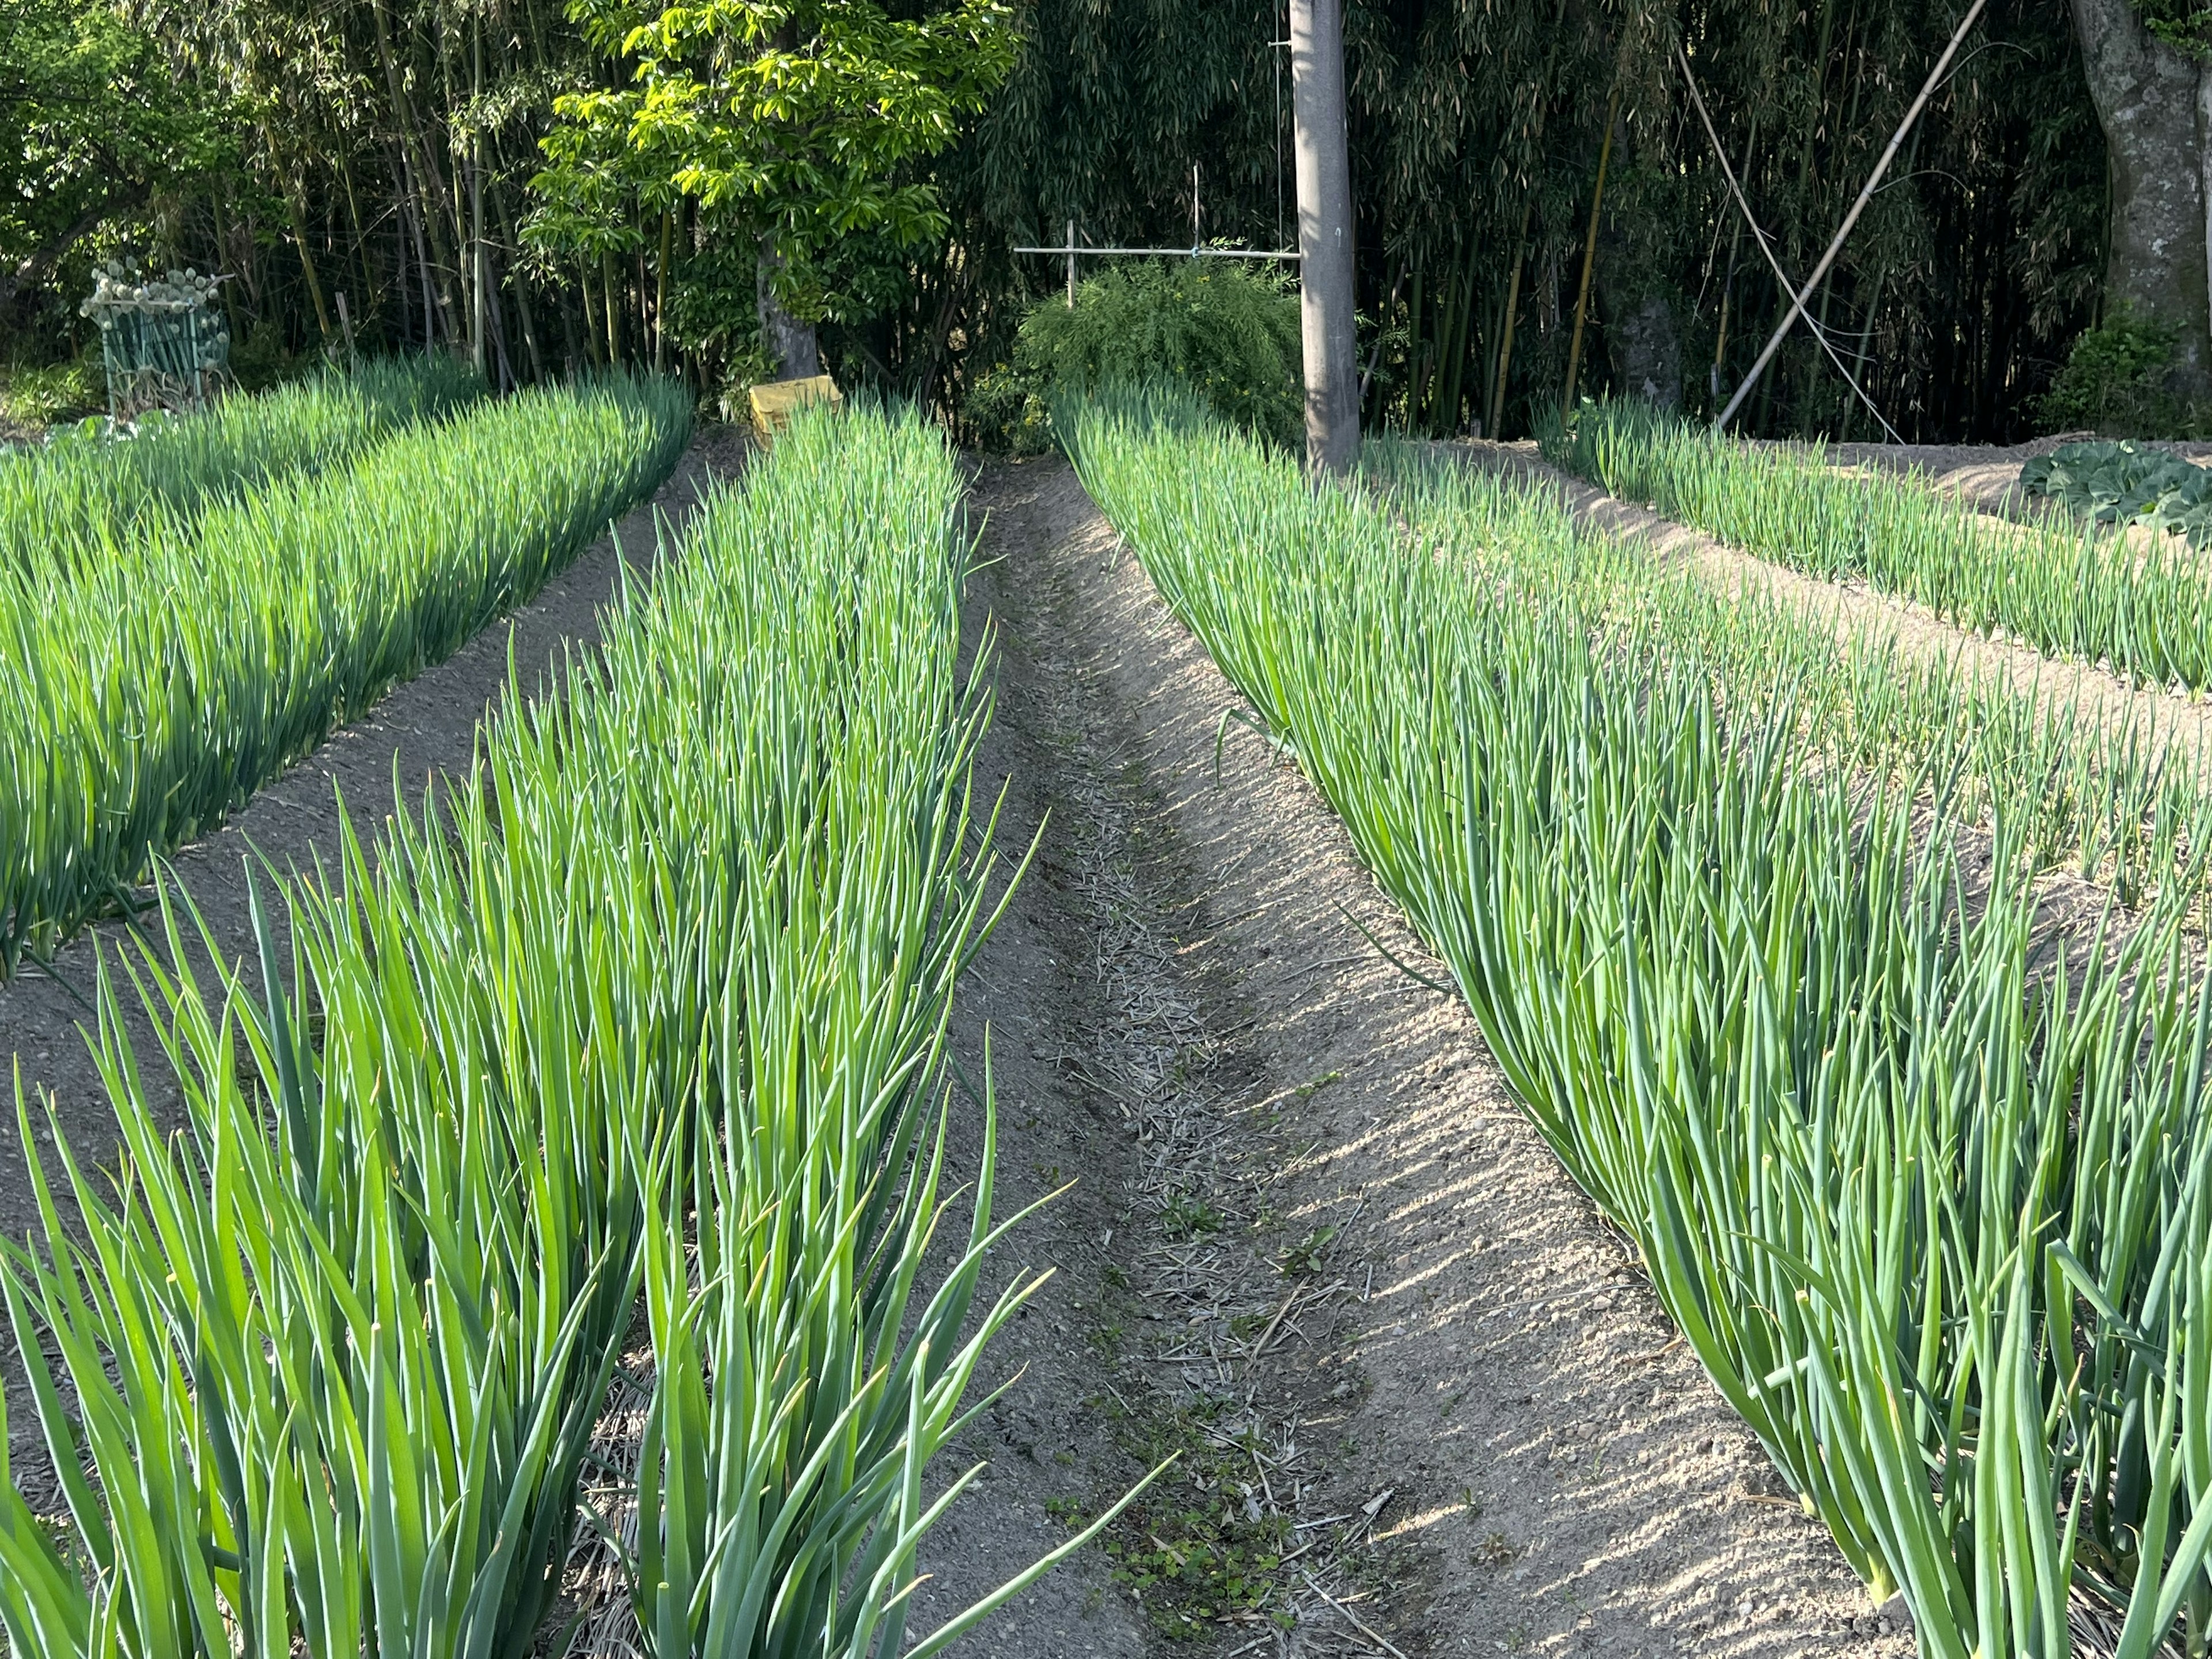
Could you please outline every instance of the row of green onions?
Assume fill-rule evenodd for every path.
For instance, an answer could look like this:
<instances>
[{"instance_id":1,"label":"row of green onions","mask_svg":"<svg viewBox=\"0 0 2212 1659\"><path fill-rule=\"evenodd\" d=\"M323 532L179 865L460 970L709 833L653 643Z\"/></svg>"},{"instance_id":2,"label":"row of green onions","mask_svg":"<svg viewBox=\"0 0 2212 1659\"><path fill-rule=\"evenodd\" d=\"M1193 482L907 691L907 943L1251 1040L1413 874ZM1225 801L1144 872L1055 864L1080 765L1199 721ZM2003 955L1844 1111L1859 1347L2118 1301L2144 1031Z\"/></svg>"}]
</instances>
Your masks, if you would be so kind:
<instances>
[{"instance_id":1,"label":"row of green onions","mask_svg":"<svg viewBox=\"0 0 2212 1659\"><path fill-rule=\"evenodd\" d=\"M335 465L410 424L453 413L484 393L481 378L460 361L441 354L434 357L367 360L348 374L326 374L262 394L228 398L207 412L175 418L149 416L127 441L71 432L41 447L0 453L0 568L75 568L112 549L144 515L164 508L189 522L216 501L235 498L265 483Z\"/></svg>"},{"instance_id":2,"label":"row of green onions","mask_svg":"<svg viewBox=\"0 0 2212 1659\"><path fill-rule=\"evenodd\" d=\"M2156 711L2114 731L2057 689L1972 662L1963 651L1936 657L1904 650L1891 635L1855 629L1840 641L1829 622L1777 595L1751 571L1722 582L1656 559L1637 543L1577 525L1547 490L1503 489L1437 447L1384 439L1367 445L1361 470L1423 542L1614 632L1642 623L1699 657L1724 708L1789 706L1798 726L1800 760L1905 785L1923 775L1941 779L1948 811L1968 824L2004 817L2017 836L2027 876L2057 872L2107 889L2128 908L2138 908L2154 887L2192 869L2190 835L2208 811L2203 757L2157 725ZM2202 924L2212 890L2191 893Z\"/></svg>"},{"instance_id":3,"label":"row of green onions","mask_svg":"<svg viewBox=\"0 0 2212 1659\"><path fill-rule=\"evenodd\" d=\"M964 1398L984 1346L1036 1281L974 1307L983 1255L1008 1224L993 1215L990 1146L963 1206L946 1180L951 994L1011 890L969 777L988 708L988 659L960 675L958 605L968 552L952 459L917 416L866 411L801 416L609 619L603 655L576 657L563 695L498 714L473 775L316 880L276 883L254 969L204 982L165 969L182 945L138 957L136 975L183 1091L185 1127L164 1139L106 984L100 1049L125 1145L116 1188L62 1147L81 1233L44 1193L45 1248L9 1247L0 1278L71 1522L59 1542L11 1489L0 1495L0 1620L19 1654L510 1656L546 1638L578 1517L579 1473L641 1299L654 1355L632 1570L638 1639L649 1654L871 1659L937 1651L1081 1540L909 1648L903 1626L921 1540L962 1485L931 1475L934 1456L980 1407ZM968 1241L925 1285L923 1255L950 1218ZM988 1061L973 1075L989 1123Z\"/></svg>"},{"instance_id":4,"label":"row of green onions","mask_svg":"<svg viewBox=\"0 0 2212 1659\"><path fill-rule=\"evenodd\" d=\"M1753 554L1824 580L1858 579L1970 630L2010 634L2045 653L2110 668L2135 682L2201 691L2212 684L2212 588L2201 560L2184 544L2139 547L2127 538L2067 528L2057 519L2018 524L1937 495L1923 477L1852 474L1832 467L1821 447L1750 447L1635 404L1585 404L1564 428L1556 427L1541 439L1546 456L1615 494L1650 506Z\"/></svg>"},{"instance_id":5,"label":"row of green onions","mask_svg":"<svg viewBox=\"0 0 2212 1659\"><path fill-rule=\"evenodd\" d=\"M1361 855L1450 970L1519 1101L1576 1179L1635 1242L1659 1296L1710 1374L1877 1596L1904 1590L1923 1656L2071 1653L2075 1619L2099 1608L2126 1659L2212 1641L2212 1139L2203 1075L2212 1007L2201 939L2186 927L2202 868L2155 881L2144 908L2055 939L2033 881L2027 824L2000 791L1984 830L1966 831L1954 772L1864 773L1808 746L1802 710L1786 693L1763 696L1670 605L1620 605L1592 583L1557 579L1565 516L1554 498L1491 483L1492 544L1471 547L1479 514L1427 533L1417 498L1311 488L1293 464L1162 399L1098 400L1063 422L1084 480L1178 614L1346 821Z\"/></svg>"},{"instance_id":6,"label":"row of green onions","mask_svg":"<svg viewBox=\"0 0 2212 1659\"><path fill-rule=\"evenodd\" d=\"M11 692L0 704L0 763L15 785L0 800L0 978L97 915L129 904L156 859L208 827L397 683L449 656L501 613L526 600L623 511L668 476L689 437L690 400L673 380L617 379L473 404L451 419L410 426L341 465L308 476L288 475L237 499L215 499L194 520L166 506L147 509L96 560L0 569L0 656Z\"/></svg>"}]
</instances>

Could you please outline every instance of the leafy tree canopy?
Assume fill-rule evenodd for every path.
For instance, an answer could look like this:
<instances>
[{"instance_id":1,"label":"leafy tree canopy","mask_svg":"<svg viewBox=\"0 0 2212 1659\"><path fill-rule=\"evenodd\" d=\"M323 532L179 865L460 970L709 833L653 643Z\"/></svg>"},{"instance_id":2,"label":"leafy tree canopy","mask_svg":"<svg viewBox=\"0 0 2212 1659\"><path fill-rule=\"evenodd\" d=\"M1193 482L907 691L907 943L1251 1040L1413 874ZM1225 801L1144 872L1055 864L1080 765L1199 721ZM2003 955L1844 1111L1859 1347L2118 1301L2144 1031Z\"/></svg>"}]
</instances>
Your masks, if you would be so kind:
<instances>
[{"instance_id":1,"label":"leafy tree canopy","mask_svg":"<svg viewBox=\"0 0 2212 1659\"><path fill-rule=\"evenodd\" d=\"M0 307L42 279L76 242L112 218L149 211L161 194L181 182L219 173L231 160L225 112L218 103L182 88L156 43L105 0L0 0Z\"/></svg>"},{"instance_id":2,"label":"leafy tree canopy","mask_svg":"<svg viewBox=\"0 0 2212 1659\"><path fill-rule=\"evenodd\" d=\"M611 0L577 0L570 12L597 45L635 63L631 86L564 94L555 105L560 125L544 144L551 166L534 183L549 206L540 230L586 245L592 224L612 222L604 210L631 189L694 198L711 221L749 232L782 268L777 287L802 315L834 314L839 307L829 256L842 240L864 235L899 248L938 240L948 226L933 184L908 164L939 154L958 137L960 117L978 112L1012 67L1020 42L1017 15L1005 0L964 0L922 18L895 18L872 0L713 0L651 9Z\"/></svg>"}]
</instances>

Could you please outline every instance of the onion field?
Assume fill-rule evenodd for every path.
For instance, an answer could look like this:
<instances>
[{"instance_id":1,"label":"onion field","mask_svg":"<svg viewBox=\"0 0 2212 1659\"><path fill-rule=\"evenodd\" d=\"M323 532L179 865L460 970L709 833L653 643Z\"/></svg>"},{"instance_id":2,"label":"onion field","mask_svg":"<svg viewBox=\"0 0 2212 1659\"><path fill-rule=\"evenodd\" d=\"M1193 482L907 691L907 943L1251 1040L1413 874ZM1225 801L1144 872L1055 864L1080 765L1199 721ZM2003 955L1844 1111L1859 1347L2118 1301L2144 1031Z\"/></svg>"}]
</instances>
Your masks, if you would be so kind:
<instances>
[{"instance_id":1,"label":"onion field","mask_svg":"<svg viewBox=\"0 0 2212 1659\"><path fill-rule=\"evenodd\" d=\"M164 508L188 525L207 506L271 482L331 465L411 423L453 412L483 393L481 380L449 356L365 362L349 374L303 381L258 397L230 398L202 416L147 421L131 441L117 443L72 434L49 447L0 457L0 566L30 570L50 565L76 566L126 534L143 516Z\"/></svg>"},{"instance_id":2,"label":"onion field","mask_svg":"<svg viewBox=\"0 0 2212 1659\"><path fill-rule=\"evenodd\" d=\"M12 690L0 708L0 755L15 787L0 799L0 978L127 897L159 858L212 823L396 683L448 656L501 613L524 601L674 467L690 433L688 397L670 381L620 379L480 403L460 376L396 373L234 403L153 441L93 450L91 460L8 462L0 480L27 466L20 529L37 520L42 490L100 506L55 517L56 534L0 562L0 653Z\"/></svg>"},{"instance_id":3,"label":"onion field","mask_svg":"<svg viewBox=\"0 0 2212 1659\"><path fill-rule=\"evenodd\" d=\"M160 860L382 695L516 605L672 470L690 438L690 393L672 379L612 377L494 398L462 374L381 370L280 394L303 430L280 434L247 403L130 445L36 456L81 505L0 567L0 647L28 694L1 708L0 915L11 971L111 908L139 907L138 935L102 959L88 1030L113 1134L18 1086L32 1232L0 1244L0 1298L26 1389L1 1401L0 1630L17 1656L477 1659L563 1651L585 1617L651 1659L928 1659L1120 1520L1186 1444L1118 1439L1109 1479L1046 1513L944 1609L915 1614L933 1532L978 1479L951 1449L1015 1383L984 1384L1024 1340L1075 1346L1037 1270L1012 1267L1000 1156L1042 1117L1032 1084L1002 1127L989 1043L952 1035L1018 895L1027 938L1037 850L980 784L1000 667L994 626L962 629L978 541L962 465L924 414L869 402L807 410L676 526L550 694L506 698L475 728L468 767L279 874L269 865L204 912ZM1877 1603L1901 1591L1923 1656L2201 1654L2212 1635L2212 778L2179 745L2104 727L2051 691L1830 627L1752 580L1733 588L1582 524L1553 484L1510 482L1431 446L1376 440L1339 483L1170 391L1072 398L1053 419L1093 503L1249 707L1240 713L1305 773L1443 969L1409 976L1464 1003L1519 1110L1634 1253L1679 1338ZM1826 501L1830 519L1743 507L1723 534L1771 538L1823 574L1870 574L1896 532L1930 572L1981 552L1869 483L1586 410L1571 441L1668 502ZM1376 1328L1346 1269L1291 1289L1217 1404L1252 1403L1255 1364L1294 1305L1344 1294L1356 1346ZM1306 1615L1258 1588L1210 1636L1263 1643ZM1253 1255L1271 1298L1333 1239ZM1076 1242L1152 1224L1125 1192L1106 1195ZM59 1496L40 1512L5 1459L32 1442ZM1176 1321L1166 1358L1191 1358L1206 1314ZM1102 1044L1087 1001L1060 1015Z\"/></svg>"},{"instance_id":4,"label":"onion field","mask_svg":"<svg viewBox=\"0 0 2212 1659\"><path fill-rule=\"evenodd\" d=\"M75 1530L64 1549L9 1488L0 1502L0 1617L18 1654L522 1654L553 1615L597 1418L641 1297L648 1312L653 1374L634 1541L636 1640L651 1655L933 1653L1097 1528L910 1648L902 1630L918 1545L965 1479L923 1491L932 1458L978 1407L965 1396L984 1346L1036 1285L1027 1275L975 1306L983 1252L1012 1222L994 1212L989 1145L978 1178L956 1194L945 1174L953 990L1018 877L969 779L989 708L988 670L956 671L968 546L951 455L916 416L802 416L744 482L708 499L648 590L632 590L559 699L509 706L489 720L477 770L319 878L270 890L254 971L200 982L142 959L135 986L172 1043L186 1121L162 1134L118 1020L102 1023L104 1055L128 1176L115 1189L65 1147L33 1164L74 1193L82 1235L46 1200L44 1248L7 1251L5 1297ZM640 421L639 398L582 399L569 432L588 438L597 406ZM921 1254L940 1227L967 1239L928 1283ZM172 934L196 926L187 897L169 894Z\"/></svg>"},{"instance_id":5,"label":"onion field","mask_svg":"<svg viewBox=\"0 0 2212 1659\"><path fill-rule=\"evenodd\" d=\"M1372 450L1365 485L1315 489L1295 465L1169 399L1095 401L1062 418L1081 477L1168 603L1341 817L1374 876L1449 969L1520 1103L1575 1179L1633 1243L1669 1316L1729 1402L1877 1598L1903 1590L1922 1655L2062 1654L2086 1616L2132 1659L2212 1636L2212 1132L2204 1068L2212 1007L2201 924L2212 811L2194 777L2160 770L1992 687L1828 640L1755 599L1734 607L1582 536L1556 497ZM1853 503L1887 497L1785 459L1692 453L1690 438L1578 430L1623 477L1688 477L1666 501L1737 504L1721 532L1754 547L1767 532L1825 570L1869 570L1888 544ZM1937 581L1961 546L1929 538L1901 566ZM1996 584L1991 603L2041 604L2058 589ZM2062 865L2094 884L2062 904L2046 873ZM1828 519L1785 510L1799 499L1840 503Z\"/></svg>"},{"instance_id":6,"label":"onion field","mask_svg":"<svg viewBox=\"0 0 2212 1659\"><path fill-rule=\"evenodd\" d=\"M1856 579L1971 630L2008 634L2047 653L2110 668L2132 681L2200 692L2212 685L2212 590L2201 555L2183 542L2161 537L2147 550L2120 537L2072 527L2057 514L2029 525L1997 519L1938 495L1917 478L1847 474L1831 467L1820 447L1751 448L1632 404L1586 404L1564 430L1555 427L1541 441L1546 456L1615 494L1650 506L1756 556L1822 580Z\"/></svg>"}]
</instances>

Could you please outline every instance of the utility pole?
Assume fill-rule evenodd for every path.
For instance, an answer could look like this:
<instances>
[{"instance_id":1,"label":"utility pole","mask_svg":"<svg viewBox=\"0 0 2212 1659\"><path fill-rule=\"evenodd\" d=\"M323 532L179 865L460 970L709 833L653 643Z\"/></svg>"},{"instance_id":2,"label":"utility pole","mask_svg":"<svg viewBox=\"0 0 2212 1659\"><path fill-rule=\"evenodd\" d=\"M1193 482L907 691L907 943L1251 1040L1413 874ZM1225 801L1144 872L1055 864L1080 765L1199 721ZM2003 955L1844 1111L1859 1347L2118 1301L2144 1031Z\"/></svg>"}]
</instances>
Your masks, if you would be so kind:
<instances>
[{"instance_id":1,"label":"utility pole","mask_svg":"<svg viewBox=\"0 0 2212 1659\"><path fill-rule=\"evenodd\" d=\"M1341 0L1289 0L1296 181L1301 264L1301 314L1309 467L1316 471L1347 472L1356 456L1359 442L1352 201L1349 173Z\"/></svg>"}]
</instances>

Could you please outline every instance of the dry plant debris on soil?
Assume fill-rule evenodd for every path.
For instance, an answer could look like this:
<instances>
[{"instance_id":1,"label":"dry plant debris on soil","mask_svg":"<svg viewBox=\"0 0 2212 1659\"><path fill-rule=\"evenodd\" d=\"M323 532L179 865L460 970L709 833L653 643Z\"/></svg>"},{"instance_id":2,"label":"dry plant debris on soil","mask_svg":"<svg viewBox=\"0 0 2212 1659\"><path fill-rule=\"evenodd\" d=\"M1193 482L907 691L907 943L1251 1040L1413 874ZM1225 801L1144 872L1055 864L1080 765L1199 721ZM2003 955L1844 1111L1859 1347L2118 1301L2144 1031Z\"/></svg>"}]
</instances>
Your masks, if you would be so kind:
<instances>
[{"instance_id":1,"label":"dry plant debris on soil","mask_svg":"<svg viewBox=\"0 0 2212 1659\"><path fill-rule=\"evenodd\" d=\"M1249 734L1216 744L1232 692L1173 620L1062 463L991 466L975 489L991 521L972 605L988 605L1006 640L994 748L1013 781L1012 834L1052 812L1043 860L967 994L971 1049L990 1021L1004 1108L1000 1180L1026 1198L1079 1182L1012 1243L1021 1262L1061 1269L997 1360L1016 1380L974 1449L994 1470L938 1540L924 1607L951 1607L1035 1551L1040 1521L1091 1513L1164 1450L1184 1460L1093 1560L974 1638L972 1655L1136 1654L1784 1653L1908 1650L1900 1615L1875 1608L1664 1324L1627 1255L1513 1109L1464 1010L1389 966L1346 911L1407 962L1426 961L1356 864L1340 825L1292 767Z\"/></svg>"}]
</instances>

